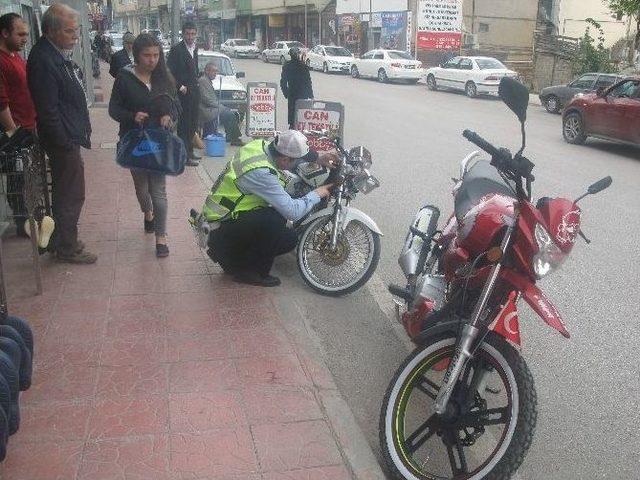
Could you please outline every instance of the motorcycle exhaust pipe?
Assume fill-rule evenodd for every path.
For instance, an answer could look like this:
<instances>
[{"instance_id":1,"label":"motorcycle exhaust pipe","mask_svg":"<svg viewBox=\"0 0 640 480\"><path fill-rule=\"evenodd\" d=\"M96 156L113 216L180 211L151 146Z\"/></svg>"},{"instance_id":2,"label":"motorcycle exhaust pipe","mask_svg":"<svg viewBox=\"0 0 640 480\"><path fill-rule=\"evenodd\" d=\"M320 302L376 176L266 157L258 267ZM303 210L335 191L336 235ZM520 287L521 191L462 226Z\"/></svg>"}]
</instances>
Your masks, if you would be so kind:
<instances>
[{"instance_id":1,"label":"motorcycle exhaust pipe","mask_svg":"<svg viewBox=\"0 0 640 480\"><path fill-rule=\"evenodd\" d=\"M412 295L410 291L406 288L399 286L395 284L388 285L388 290L391 294L400 298L408 302L412 301Z\"/></svg>"}]
</instances>

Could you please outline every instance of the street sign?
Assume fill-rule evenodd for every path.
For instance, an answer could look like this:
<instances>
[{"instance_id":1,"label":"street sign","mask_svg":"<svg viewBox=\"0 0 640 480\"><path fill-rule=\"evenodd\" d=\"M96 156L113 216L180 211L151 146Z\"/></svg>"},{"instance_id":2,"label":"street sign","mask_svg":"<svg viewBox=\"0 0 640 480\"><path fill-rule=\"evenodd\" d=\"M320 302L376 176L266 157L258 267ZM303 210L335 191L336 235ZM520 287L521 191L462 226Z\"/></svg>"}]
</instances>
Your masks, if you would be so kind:
<instances>
[{"instance_id":1,"label":"street sign","mask_svg":"<svg viewBox=\"0 0 640 480\"><path fill-rule=\"evenodd\" d=\"M312 100L297 100L296 104L295 125L296 129L301 131L308 130L328 130L338 135L342 143L343 140L344 118L344 107L341 103L335 102L328 102ZM314 150L320 152L332 150L334 149L333 143L325 139L324 141L311 137L309 140L309 146Z\"/></svg>"},{"instance_id":2,"label":"street sign","mask_svg":"<svg viewBox=\"0 0 640 480\"><path fill-rule=\"evenodd\" d=\"M247 101L246 132L247 136L254 137L271 137L275 135L276 127L276 102L278 85L276 83L264 82L247 82Z\"/></svg>"}]
</instances>

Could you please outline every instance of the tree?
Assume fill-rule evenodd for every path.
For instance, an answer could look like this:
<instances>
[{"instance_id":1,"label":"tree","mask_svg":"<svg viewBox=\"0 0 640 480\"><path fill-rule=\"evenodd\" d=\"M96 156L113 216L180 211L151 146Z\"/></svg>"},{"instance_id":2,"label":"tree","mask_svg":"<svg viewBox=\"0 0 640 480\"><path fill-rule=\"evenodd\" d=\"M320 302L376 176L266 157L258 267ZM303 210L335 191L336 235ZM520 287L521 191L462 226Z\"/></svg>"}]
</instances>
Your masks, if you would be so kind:
<instances>
[{"instance_id":1,"label":"tree","mask_svg":"<svg viewBox=\"0 0 640 480\"><path fill-rule=\"evenodd\" d=\"M636 33L633 46L630 50L629 55L629 62L633 64L634 60L635 52L640 50L640 0L604 0L605 4L607 4L611 11L619 15L626 15L632 18L636 24Z\"/></svg>"},{"instance_id":2,"label":"tree","mask_svg":"<svg viewBox=\"0 0 640 480\"><path fill-rule=\"evenodd\" d=\"M589 72L613 72L614 68L611 59L610 50L604 47L604 33L600 24L590 17L585 20L588 25L586 29L583 37L579 39L578 49L572 61L572 68L574 75L579 75ZM591 28L594 28L598 34L597 42L591 34Z\"/></svg>"}]
</instances>

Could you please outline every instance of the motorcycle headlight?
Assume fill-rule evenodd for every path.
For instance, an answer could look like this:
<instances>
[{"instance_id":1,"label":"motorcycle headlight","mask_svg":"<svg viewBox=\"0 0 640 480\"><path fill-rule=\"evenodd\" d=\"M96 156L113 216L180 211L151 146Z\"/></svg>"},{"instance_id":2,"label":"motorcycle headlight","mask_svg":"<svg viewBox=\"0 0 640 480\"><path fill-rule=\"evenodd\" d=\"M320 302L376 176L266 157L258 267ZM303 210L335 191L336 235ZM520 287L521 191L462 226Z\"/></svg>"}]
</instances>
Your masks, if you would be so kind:
<instances>
[{"instance_id":1,"label":"motorcycle headlight","mask_svg":"<svg viewBox=\"0 0 640 480\"><path fill-rule=\"evenodd\" d=\"M232 93L232 98L236 100L246 99L246 92L242 91L237 91Z\"/></svg>"},{"instance_id":2,"label":"motorcycle headlight","mask_svg":"<svg viewBox=\"0 0 640 480\"><path fill-rule=\"evenodd\" d=\"M540 224L536 224L535 229L535 239L539 249L533 258L533 268L536 275L539 279L543 277L559 267L567 256L561 251L545 228Z\"/></svg>"}]
</instances>

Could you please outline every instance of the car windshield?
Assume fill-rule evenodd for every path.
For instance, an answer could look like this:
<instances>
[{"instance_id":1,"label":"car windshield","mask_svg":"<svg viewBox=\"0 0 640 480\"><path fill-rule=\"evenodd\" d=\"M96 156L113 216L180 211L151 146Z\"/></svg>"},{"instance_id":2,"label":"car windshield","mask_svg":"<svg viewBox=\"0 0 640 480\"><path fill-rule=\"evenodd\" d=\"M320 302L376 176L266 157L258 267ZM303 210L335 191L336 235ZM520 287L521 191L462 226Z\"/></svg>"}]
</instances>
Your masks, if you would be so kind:
<instances>
[{"instance_id":1,"label":"car windshield","mask_svg":"<svg viewBox=\"0 0 640 480\"><path fill-rule=\"evenodd\" d=\"M118 49L122 49L123 47L123 36L112 36L111 38L113 46Z\"/></svg>"},{"instance_id":2,"label":"car windshield","mask_svg":"<svg viewBox=\"0 0 640 480\"><path fill-rule=\"evenodd\" d=\"M298 48L305 48L305 47L302 43L295 41L291 41L293 42L286 42L285 45L289 48L297 47Z\"/></svg>"},{"instance_id":3,"label":"car windshield","mask_svg":"<svg viewBox=\"0 0 640 480\"><path fill-rule=\"evenodd\" d=\"M235 45L238 46L250 46L251 44L248 40L244 39L238 39L240 40L235 40Z\"/></svg>"},{"instance_id":4,"label":"car windshield","mask_svg":"<svg viewBox=\"0 0 640 480\"><path fill-rule=\"evenodd\" d=\"M351 53L346 48L338 47L325 47L325 52L326 50L327 55L331 56L346 57L350 57Z\"/></svg>"},{"instance_id":5,"label":"car windshield","mask_svg":"<svg viewBox=\"0 0 640 480\"><path fill-rule=\"evenodd\" d=\"M413 58L410 54L406 52L396 51L389 51L388 54L391 59L402 59L413 60Z\"/></svg>"},{"instance_id":6,"label":"car windshield","mask_svg":"<svg viewBox=\"0 0 640 480\"><path fill-rule=\"evenodd\" d=\"M203 72L207 63L211 62L215 64L219 74L222 75L231 76L235 75L232 64L228 58L215 56L198 55L199 70Z\"/></svg>"},{"instance_id":7,"label":"car windshield","mask_svg":"<svg viewBox=\"0 0 640 480\"><path fill-rule=\"evenodd\" d=\"M499 61L495 59L487 58L481 59L476 59L476 63L481 70L490 69L506 69L505 65Z\"/></svg>"}]
</instances>

